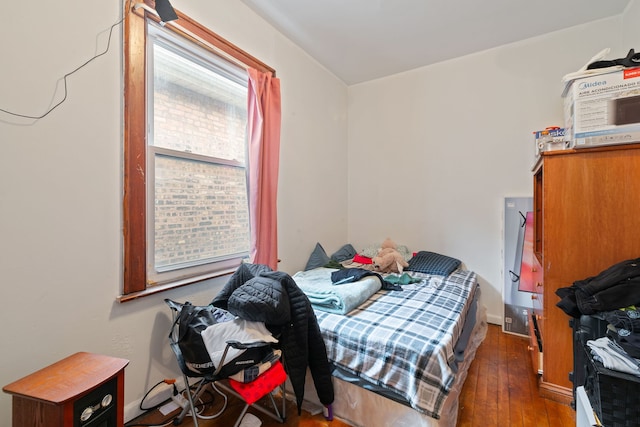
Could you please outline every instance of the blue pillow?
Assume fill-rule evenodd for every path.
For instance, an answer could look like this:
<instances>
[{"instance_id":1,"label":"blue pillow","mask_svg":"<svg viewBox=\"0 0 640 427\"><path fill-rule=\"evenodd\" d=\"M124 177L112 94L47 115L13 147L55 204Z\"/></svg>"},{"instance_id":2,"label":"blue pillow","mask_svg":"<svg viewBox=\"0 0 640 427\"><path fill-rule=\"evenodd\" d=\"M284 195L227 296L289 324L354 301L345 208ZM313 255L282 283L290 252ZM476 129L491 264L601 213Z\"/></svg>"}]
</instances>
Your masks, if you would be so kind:
<instances>
[{"instance_id":1,"label":"blue pillow","mask_svg":"<svg viewBox=\"0 0 640 427\"><path fill-rule=\"evenodd\" d=\"M330 259L334 261L339 262L345 261L353 258L357 253L354 247L350 244L346 244L337 251L331 255Z\"/></svg>"},{"instance_id":2,"label":"blue pillow","mask_svg":"<svg viewBox=\"0 0 640 427\"><path fill-rule=\"evenodd\" d=\"M460 266L461 262L460 260L437 253L425 251L421 251L408 261L409 266L403 270L419 272L429 274L447 276L454 271Z\"/></svg>"},{"instance_id":3,"label":"blue pillow","mask_svg":"<svg viewBox=\"0 0 640 427\"><path fill-rule=\"evenodd\" d=\"M324 266L330 261L330 257L326 253L324 249L320 244L321 243L317 243L309 258L305 267L305 271Z\"/></svg>"}]
</instances>

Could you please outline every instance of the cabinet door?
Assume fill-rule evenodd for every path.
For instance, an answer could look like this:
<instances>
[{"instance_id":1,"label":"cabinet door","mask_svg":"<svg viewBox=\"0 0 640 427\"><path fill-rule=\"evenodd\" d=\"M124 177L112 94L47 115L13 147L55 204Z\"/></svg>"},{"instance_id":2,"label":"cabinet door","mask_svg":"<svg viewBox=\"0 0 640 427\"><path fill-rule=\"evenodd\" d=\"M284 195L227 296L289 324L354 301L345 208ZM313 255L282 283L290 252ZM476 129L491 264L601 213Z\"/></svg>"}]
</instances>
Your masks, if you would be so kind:
<instances>
[{"instance_id":1,"label":"cabinet door","mask_svg":"<svg viewBox=\"0 0 640 427\"><path fill-rule=\"evenodd\" d=\"M555 305L560 300L555 293L558 288L571 286L574 281L589 277L622 260L637 257L640 252L640 161L640 145L603 149L586 149L559 155L551 155L544 158L544 178L542 184L543 198L542 261L544 278L543 293L543 329L544 365L543 382L571 390L572 386L567 374L572 370L572 335L568 323L569 317Z\"/></svg>"},{"instance_id":2,"label":"cabinet door","mask_svg":"<svg viewBox=\"0 0 640 427\"><path fill-rule=\"evenodd\" d=\"M547 269L544 276L545 284L552 283L551 293L561 286L570 286L574 281L591 276L622 260L637 257L640 252L640 148L615 150L581 151L573 154L545 158L543 231L544 263ZM555 305L557 297L549 302Z\"/></svg>"}]
</instances>

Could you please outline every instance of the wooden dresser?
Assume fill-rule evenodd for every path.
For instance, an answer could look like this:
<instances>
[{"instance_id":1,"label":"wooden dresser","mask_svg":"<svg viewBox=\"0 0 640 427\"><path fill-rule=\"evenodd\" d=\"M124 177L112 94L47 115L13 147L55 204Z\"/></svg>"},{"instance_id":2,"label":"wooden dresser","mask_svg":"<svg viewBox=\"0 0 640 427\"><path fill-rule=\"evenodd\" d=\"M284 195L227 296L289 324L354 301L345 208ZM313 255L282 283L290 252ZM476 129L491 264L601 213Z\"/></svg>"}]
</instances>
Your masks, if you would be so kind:
<instances>
[{"instance_id":1,"label":"wooden dresser","mask_svg":"<svg viewBox=\"0 0 640 427\"><path fill-rule=\"evenodd\" d=\"M574 281L593 276L617 262L640 256L640 143L631 145L545 152L534 168L534 266L537 283L532 315L536 317L539 339L533 330L531 347L535 370L540 374L540 393L545 397L568 403L572 398L572 384L568 375L573 369L572 331L568 323L571 318L555 305L560 300L555 293L558 288L571 286ZM542 357L536 354L541 349Z\"/></svg>"}]
</instances>

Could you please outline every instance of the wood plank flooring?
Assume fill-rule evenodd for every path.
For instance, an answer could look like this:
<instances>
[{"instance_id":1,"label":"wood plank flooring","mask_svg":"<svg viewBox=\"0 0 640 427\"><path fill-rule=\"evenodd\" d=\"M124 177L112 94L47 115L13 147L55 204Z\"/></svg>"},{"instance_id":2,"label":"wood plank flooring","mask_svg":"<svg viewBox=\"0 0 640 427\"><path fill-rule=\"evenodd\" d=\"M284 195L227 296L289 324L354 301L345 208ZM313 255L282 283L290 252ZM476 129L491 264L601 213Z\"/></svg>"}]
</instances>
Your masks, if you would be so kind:
<instances>
[{"instance_id":1,"label":"wood plank flooring","mask_svg":"<svg viewBox=\"0 0 640 427\"><path fill-rule=\"evenodd\" d=\"M467 379L461 393L457 427L495 426L516 427L575 427L575 413L569 406L539 397L537 386L537 376L534 374L528 349L528 340L518 336L503 333L498 325L489 325L487 337L478 349L476 357L470 367ZM298 417L294 402L287 402L287 423L281 424L257 412L253 412L262 420L262 427L351 427L337 419L332 422L325 421L321 413L313 416L305 411ZM199 420L200 427L232 427L242 408L242 402L230 397L229 406L222 416L214 420ZM162 422L168 419L155 411L125 425L131 427L137 425ZM185 427L194 427L191 418L187 417L181 425Z\"/></svg>"},{"instance_id":2,"label":"wood plank flooring","mask_svg":"<svg viewBox=\"0 0 640 427\"><path fill-rule=\"evenodd\" d=\"M537 377L533 370L527 339L502 332L500 326L490 324L487 336L478 349L475 360L470 367L467 379L461 393L458 420L458 427L479 426L534 427L575 427L575 412L570 406L540 397L537 386Z\"/></svg>"}]
</instances>

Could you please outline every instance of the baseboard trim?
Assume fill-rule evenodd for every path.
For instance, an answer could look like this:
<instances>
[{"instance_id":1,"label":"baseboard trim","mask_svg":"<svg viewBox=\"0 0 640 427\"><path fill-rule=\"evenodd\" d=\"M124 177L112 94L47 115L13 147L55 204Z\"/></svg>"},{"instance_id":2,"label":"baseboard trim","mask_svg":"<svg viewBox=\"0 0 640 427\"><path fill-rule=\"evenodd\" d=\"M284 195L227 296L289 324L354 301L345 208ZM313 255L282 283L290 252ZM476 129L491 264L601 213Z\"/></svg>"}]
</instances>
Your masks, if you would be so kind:
<instances>
[{"instance_id":1,"label":"baseboard trim","mask_svg":"<svg viewBox=\"0 0 640 427\"><path fill-rule=\"evenodd\" d=\"M502 316L494 315L487 313L487 321L488 323L497 325L502 326L503 322Z\"/></svg>"},{"instance_id":2,"label":"baseboard trim","mask_svg":"<svg viewBox=\"0 0 640 427\"><path fill-rule=\"evenodd\" d=\"M573 400L573 390L569 388L559 386L554 384L541 381L539 385L539 392L542 397L561 403L569 405Z\"/></svg>"}]
</instances>

